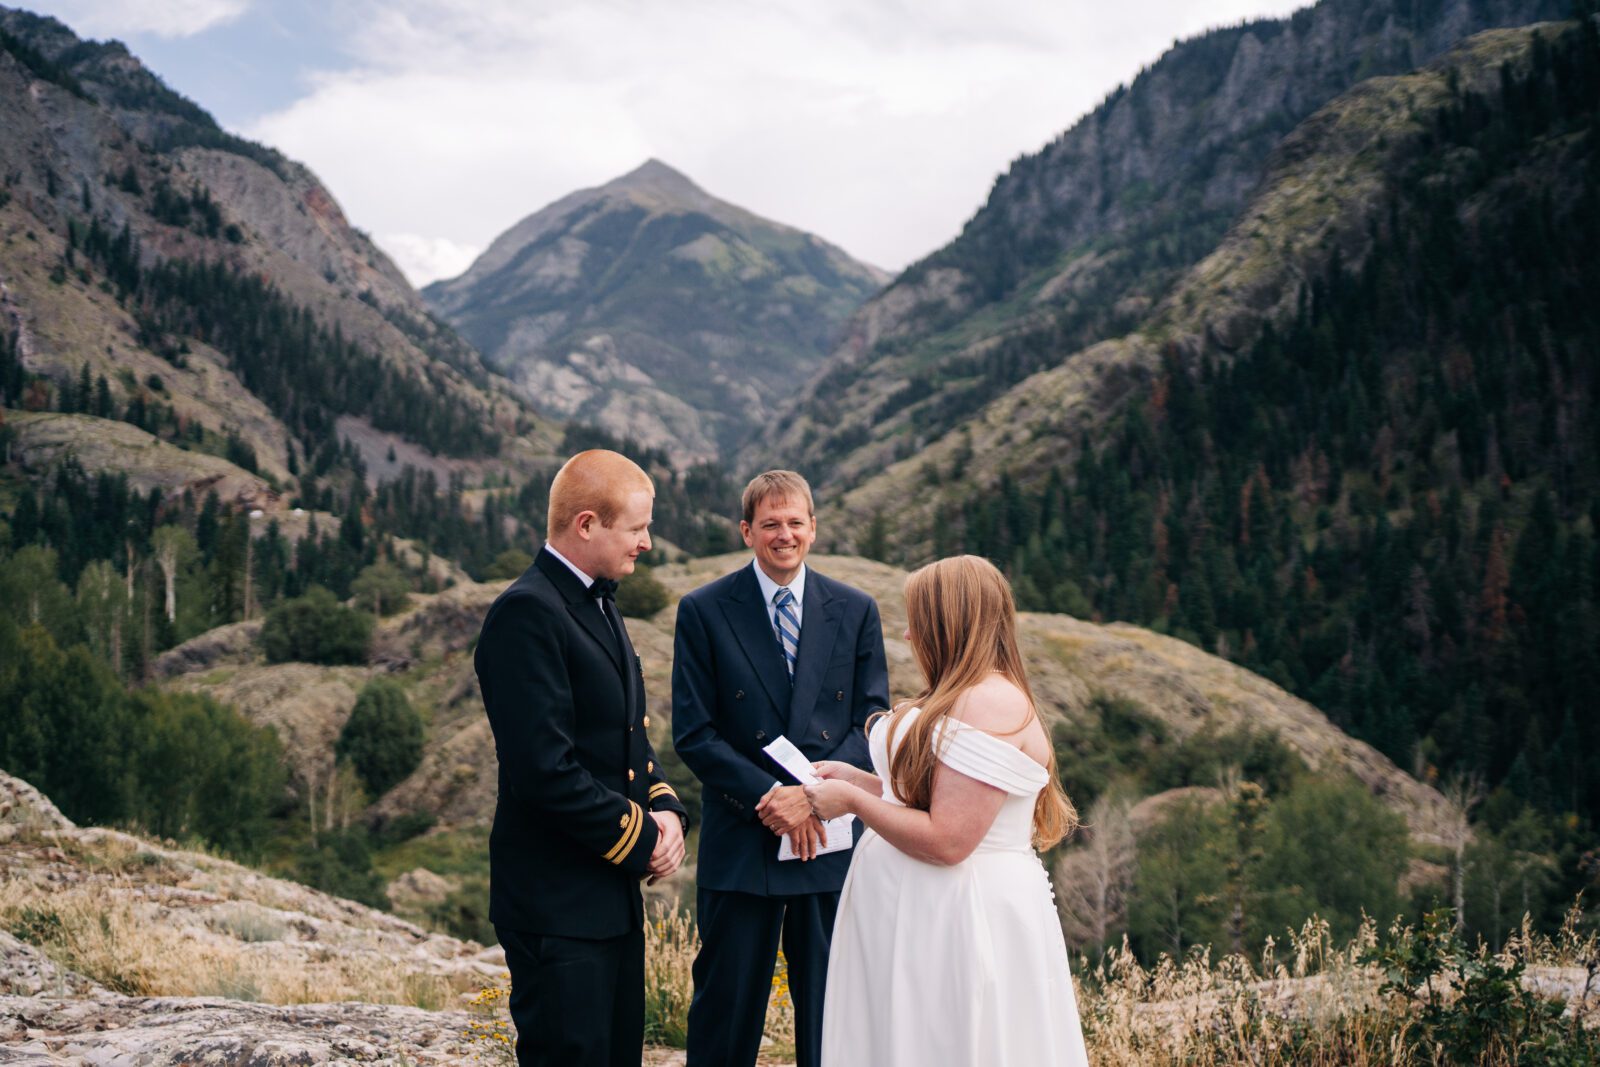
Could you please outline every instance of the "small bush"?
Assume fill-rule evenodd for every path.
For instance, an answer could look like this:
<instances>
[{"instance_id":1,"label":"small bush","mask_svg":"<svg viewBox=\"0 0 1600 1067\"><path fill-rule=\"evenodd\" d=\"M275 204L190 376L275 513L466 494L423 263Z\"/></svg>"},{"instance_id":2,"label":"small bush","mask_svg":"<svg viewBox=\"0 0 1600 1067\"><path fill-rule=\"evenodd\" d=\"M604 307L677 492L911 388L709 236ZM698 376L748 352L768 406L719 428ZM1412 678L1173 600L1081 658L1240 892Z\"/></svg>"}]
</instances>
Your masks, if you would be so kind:
<instances>
[{"instance_id":1,"label":"small bush","mask_svg":"<svg viewBox=\"0 0 1600 1067\"><path fill-rule=\"evenodd\" d=\"M638 618L649 618L667 606L671 599L669 591L659 580L655 579L649 567L638 563L633 573L623 578L619 584L616 596L617 607L623 616Z\"/></svg>"},{"instance_id":2,"label":"small bush","mask_svg":"<svg viewBox=\"0 0 1600 1067\"><path fill-rule=\"evenodd\" d=\"M465 878L460 886L450 892L444 900L427 908L428 919L433 926L456 938L474 941L486 945L496 944L498 940L494 927L488 918L489 888L487 876L475 875Z\"/></svg>"},{"instance_id":3,"label":"small bush","mask_svg":"<svg viewBox=\"0 0 1600 1067\"><path fill-rule=\"evenodd\" d=\"M426 812L414 811L384 820L374 829L372 836L374 847L386 848L418 837L432 829L436 822L435 815Z\"/></svg>"},{"instance_id":4,"label":"small bush","mask_svg":"<svg viewBox=\"0 0 1600 1067\"><path fill-rule=\"evenodd\" d=\"M316 844L308 844L299 849L291 876L302 884L382 910L388 910L390 905L384 890L384 880L374 871L365 831L360 828L345 831L324 833Z\"/></svg>"},{"instance_id":5,"label":"small bush","mask_svg":"<svg viewBox=\"0 0 1600 1067\"><path fill-rule=\"evenodd\" d=\"M389 678L375 678L364 686L337 742L335 751L338 759L350 761L373 797L381 796L415 770L421 758L424 738L424 725L420 716L410 704L401 686Z\"/></svg>"},{"instance_id":6,"label":"small bush","mask_svg":"<svg viewBox=\"0 0 1600 1067\"><path fill-rule=\"evenodd\" d=\"M366 661L373 622L368 614L343 606L325 587L313 586L303 596L285 601L272 609L263 625L260 636L261 646L269 662L299 661L329 665L362 663Z\"/></svg>"},{"instance_id":7,"label":"small bush","mask_svg":"<svg viewBox=\"0 0 1600 1067\"><path fill-rule=\"evenodd\" d=\"M352 583L352 591L359 605L377 615L387 616L403 610L410 604L411 581L402 570L387 560L380 560L362 570Z\"/></svg>"},{"instance_id":8,"label":"small bush","mask_svg":"<svg viewBox=\"0 0 1600 1067\"><path fill-rule=\"evenodd\" d=\"M517 549L508 549L498 554L483 572L484 580L513 580L520 576L532 563L533 559L527 552Z\"/></svg>"}]
</instances>

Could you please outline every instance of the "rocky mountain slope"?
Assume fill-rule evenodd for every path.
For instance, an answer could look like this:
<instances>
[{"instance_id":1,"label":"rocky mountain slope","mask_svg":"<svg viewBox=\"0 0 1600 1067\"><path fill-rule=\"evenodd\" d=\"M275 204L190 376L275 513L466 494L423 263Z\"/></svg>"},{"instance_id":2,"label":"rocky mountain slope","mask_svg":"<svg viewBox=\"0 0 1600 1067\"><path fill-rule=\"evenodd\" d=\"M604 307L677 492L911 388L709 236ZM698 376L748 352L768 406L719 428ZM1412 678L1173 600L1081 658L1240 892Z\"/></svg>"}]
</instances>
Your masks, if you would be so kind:
<instances>
[{"instance_id":1,"label":"rocky mountain slope","mask_svg":"<svg viewBox=\"0 0 1600 1067\"><path fill-rule=\"evenodd\" d=\"M1286 19L1252 21L1181 42L1040 152L1015 161L958 239L908 270L852 318L845 341L782 417L782 431L750 465L783 460L838 488L852 487L970 423L999 423L987 406L1034 372L1072 366L1086 380L1115 379L1095 345L1145 328L1157 306L1171 302L1173 288L1243 217L1270 170L1313 148L1302 131L1293 147L1285 138L1337 95L1366 80L1411 72L1480 30L1566 16L1567 4L1558 0L1446 1L1426 5L1387 0L1322 0ZM896 476L907 491L895 496L896 506L917 495L913 479ZM1060 427L1076 444L1076 425ZM1304 220L1318 230L1314 212Z\"/></svg>"},{"instance_id":2,"label":"rocky mountain slope","mask_svg":"<svg viewBox=\"0 0 1600 1067\"><path fill-rule=\"evenodd\" d=\"M835 482L847 526L860 539L876 515L894 515L894 539L915 557L931 549L937 509L969 497L973 487L995 488L1003 473L1034 483L1052 466L1071 462L1083 440L1098 447L1101 430L1122 411L1125 400L1147 392L1165 353L1178 353L1185 366L1197 366L1204 355L1225 360L1255 340L1263 324L1292 314L1302 284L1317 274L1336 248L1346 263L1357 263L1370 243L1373 215L1386 203L1392 171L1412 154L1456 89L1493 90L1503 64L1526 63L1532 45L1528 29L1481 33L1427 67L1393 77L1372 78L1333 101L1282 139L1255 194L1220 239L1156 301L1143 307L1133 329L1069 351L1018 341L1054 361L1007 388L990 389L999 379L978 374L991 396L951 427L941 423L939 397L913 404L872 422L871 441L850 452ZM992 339L978 342L969 354L1002 353L1008 342Z\"/></svg>"},{"instance_id":3,"label":"rocky mountain slope","mask_svg":"<svg viewBox=\"0 0 1600 1067\"><path fill-rule=\"evenodd\" d=\"M670 166L654 160L601 187L574 192L507 229L462 276L426 287L429 305L477 346L491 366L518 382L523 396L544 412L597 424L615 435L665 449L683 462L712 459L768 421L776 404L809 377L834 342L844 321L887 277L813 236L771 221L711 196Z\"/></svg>"},{"instance_id":4,"label":"rocky mountain slope","mask_svg":"<svg viewBox=\"0 0 1600 1067\"><path fill-rule=\"evenodd\" d=\"M171 91L120 44L80 40L62 23L18 10L0 8L0 161L6 178L0 198L0 323L25 371L68 391L81 378L106 385L96 402L79 401L84 420L118 418L132 405L145 427L185 448L222 454L224 441L266 480L281 486L336 437L334 423L344 418L371 432L373 458L411 442L431 454L491 456L533 420L453 331L433 318L391 261L347 220L327 189L303 166L270 149L226 134L203 109ZM54 407L56 398L48 393L19 398L19 407ZM269 507L271 498L254 489L251 501ZM505 451L513 461L526 447L512 442ZM74 428L93 438L92 423L80 420Z\"/></svg>"}]
</instances>

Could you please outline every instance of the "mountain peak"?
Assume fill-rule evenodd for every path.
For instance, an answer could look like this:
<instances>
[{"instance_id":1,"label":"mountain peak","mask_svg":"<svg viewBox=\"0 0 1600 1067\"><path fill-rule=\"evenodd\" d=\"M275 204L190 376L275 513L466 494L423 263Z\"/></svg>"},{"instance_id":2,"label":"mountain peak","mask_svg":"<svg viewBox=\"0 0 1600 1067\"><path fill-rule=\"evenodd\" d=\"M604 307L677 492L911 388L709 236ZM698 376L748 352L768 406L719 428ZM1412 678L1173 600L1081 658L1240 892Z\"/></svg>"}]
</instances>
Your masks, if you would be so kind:
<instances>
[{"instance_id":1,"label":"mountain peak","mask_svg":"<svg viewBox=\"0 0 1600 1067\"><path fill-rule=\"evenodd\" d=\"M694 182L681 172L653 156L635 169L608 183L604 188L611 189L649 189L661 191L689 191L702 195L706 195Z\"/></svg>"},{"instance_id":2,"label":"mountain peak","mask_svg":"<svg viewBox=\"0 0 1600 1067\"><path fill-rule=\"evenodd\" d=\"M652 157L635 169L600 187L598 193L618 195L653 208L676 208L706 212L716 215L741 210L725 204L709 194L681 172L661 161Z\"/></svg>"}]
</instances>

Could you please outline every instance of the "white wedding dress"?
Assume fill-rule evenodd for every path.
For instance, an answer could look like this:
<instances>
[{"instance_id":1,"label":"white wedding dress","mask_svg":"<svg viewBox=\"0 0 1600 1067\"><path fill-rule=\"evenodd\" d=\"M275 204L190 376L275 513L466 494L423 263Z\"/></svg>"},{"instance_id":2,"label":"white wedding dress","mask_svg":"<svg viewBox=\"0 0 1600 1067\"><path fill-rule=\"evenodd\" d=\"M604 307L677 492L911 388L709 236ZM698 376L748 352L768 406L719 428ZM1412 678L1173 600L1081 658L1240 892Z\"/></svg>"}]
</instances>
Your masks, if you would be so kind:
<instances>
[{"instance_id":1,"label":"white wedding dress","mask_svg":"<svg viewBox=\"0 0 1600 1067\"><path fill-rule=\"evenodd\" d=\"M859 839L838 908L827 978L821 1057L823 1067L1085 1067L1087 1059L1065 945L1048 876L1030 842L1036 797L1048 781L1048 771L1013 745L956 720L947 720L940 759L950 768L1008 793L996 820L971 856L955 866L938 866L909 857L869 829ZM874 771L884 783L883 799L899 804L889 785L886 716L875 723L868 740Z\"/></svg>"}]
</instances>

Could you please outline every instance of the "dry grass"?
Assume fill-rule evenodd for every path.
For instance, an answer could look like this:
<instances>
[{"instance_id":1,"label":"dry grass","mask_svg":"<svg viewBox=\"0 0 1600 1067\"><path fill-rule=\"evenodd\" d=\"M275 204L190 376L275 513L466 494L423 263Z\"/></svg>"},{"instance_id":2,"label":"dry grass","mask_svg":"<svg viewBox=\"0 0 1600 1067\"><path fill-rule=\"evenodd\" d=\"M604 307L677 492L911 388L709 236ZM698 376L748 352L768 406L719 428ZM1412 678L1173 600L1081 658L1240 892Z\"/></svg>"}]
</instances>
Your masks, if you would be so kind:
<instances>
[{"instance_id":1,"label":"dry grass","mask_svg":"<svg viewBox=\"0 0 1600 1067\"><path fill-rule=\"evenodd\" d=\"M339 952L324 946L300 945L290 954L275 943L287 933L287 924L265 911L238 903L214 914L201 929L152 920L161 903L129 893L109 892L104 884L46 888L9 880L0 884L0 926L41 949L55 962L122 994L157 996L216 996L278 1004L319 1003L349 1000L437 1009L455 1005L465 982L410 967L384 954Z\"/></svg>"},{"instance_id":2,"label":"dry grass","mask_svg":"<svg viewBox=\"0 0 1600 1067\"><path fill-rule=\"evenodd\" d=\"M1587 1063L1600 1045L1592 1036L1600 1021L1600 942L1576 905L1555 938L1534 934L1527 923L1499 955L1449 944L1426 946L1430 931L1396 924L1382 944L1371 920L1343 947L1333 943L1326 923L1314 918L1289 937L1283 960L1270 940L1258 963L1233 955L1213 964L1208 951L1197 951L1180 962L1164 956L1151 968L1143 968L1126 946L1106 954L1098 966L1078 970L1080 1007L1092 1061L1101 1067L1220 1067L1226 1065L1340 1067L1425 1067L1468 1061L1494 1067L1536 1063ZM1470 981L1496 966L1521 969L1521 989L1539 992L1533 1000L1546 1006L1565 1002L1565 1011L1542 1026L1519 1006L1516 989L1501 989L1499 1007L1484 1007L1482 984L1469 989ZM1454 961L1413 989L1395 969L1396 958L1420 959L1427 950Z\"/></svg>"},{"instance_id":3,"label":"dry grass","mask_svg":"<svg viewBox=\"0 0 1600 1067\"><path fill-rule=\"evenodd\" d=\"M1314 918L1289 936L1283 957L1270 941L1258 962L1232 955L1214 963L1206 950L1177 961L1165 956L1146 969L1125 946L1106 955L1097 967L1077 967L1079 1003L1091 1060L1098 1067L1336 1067L1440 1067L1467 1062L1496 1067L1527 1064L1579 1064L1600 1047L1562 1039L1600 1027L1600 941L1575 907L1555 938L1537 935L1527 926L1495 957L1482 950L1455 956L1470 971L1475 960L1525 967L1522 986L1560 995L1568 1007L1537 1049L1529 1043L1533 1025L1489 1027L1480 1052L1464 1060L1460 1045L1437 1042L1425 1028L1424 990L1401 991L1390 985L1381 950L1413 952L1427 931L1396 924L1382 942L1370 920L1348 944L1335 945L1325 922ZM691 967L700 942L688 915L657 903L646 926L646 1033L650 1044L682 1048L692 987ZM472 1001L477 1017L467 1031L482 1061L511 1063L514 1035L505 1012L504 982L484 990ZM793 1008L782 958L773 980L762 1062L788 1061L793 1055ZM1465 1008L1459 973L1441 975L1436 989L1445 1014L1483 1017L1482 1005Z\"/></svg>"},{"instance_id":4,"label":"dry grass","mask_svg":"<svg viewBox=\"0 0 1600 1067\"><path fill-rule=\"evenodd\" d=\"M695 925L688 913L658 901L651 906L646 922L645 1035L647 1044L681 1049L686 1044L688 1013L693 991L692 964L701 946ZM509 976L503 976L500 983L480 989L470 1002L476 1018L469 1025L466 1036L478 1052L479 1058L491 1062L507 1062L514 1035L507 1012ZM786 962L780 954L770 990L765 1033L771 1044L763 1053L763 1063L769 1057L792 1057L794 1038L794 1010L788 987Z\"/></svg>"}]
</instances>

